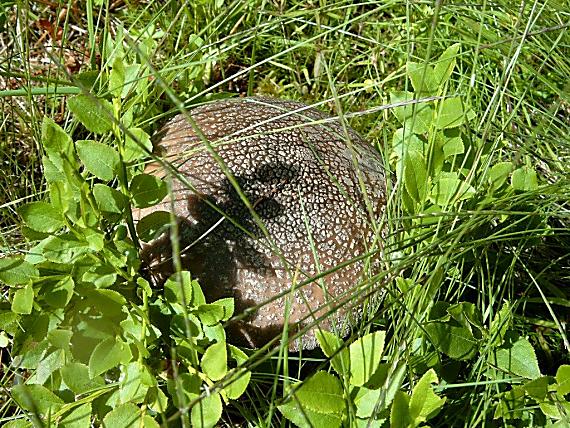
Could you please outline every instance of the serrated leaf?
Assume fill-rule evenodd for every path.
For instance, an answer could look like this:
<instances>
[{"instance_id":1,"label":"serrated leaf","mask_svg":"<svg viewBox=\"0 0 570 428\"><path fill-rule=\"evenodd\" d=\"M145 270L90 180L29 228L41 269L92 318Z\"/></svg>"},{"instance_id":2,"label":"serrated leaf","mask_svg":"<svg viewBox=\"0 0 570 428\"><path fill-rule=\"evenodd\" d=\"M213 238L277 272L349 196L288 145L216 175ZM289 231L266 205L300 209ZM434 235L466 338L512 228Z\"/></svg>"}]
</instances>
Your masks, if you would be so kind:
<instances>
[{"instance_id":1,"label":"serrated leaf","mask_svg":"<svg viewBox=\"0 0 570 428\"><path fill-rule=\"evenodd\" d=\"M396 106L392 108L392 112L408 132L419 134L424 134L429 130L433 115L433 107L428 102L420 102L418 103L411 103L401 106ZM416 99L413 93L402 91L395 91L390 93L390 104L399 104L409 102Z\"/></svg>"},{"instance_id":2,"label":"serrated leaf","mask_svg":"<svg viewBox=\"0 0 570 428\"><path fill-rule=\"evenodd\" d=\"M115 97L120 97L125 83L125 68L122 57L116 57L113 63L108 82L108 88L109 92Z\"/></svg>"},{"instance_id":3,"label":"serrated leaf","mask_svg":"<svg viewBox=\"0 0 570 428\"><path fill-rule=\"evenodd\" d=\"M107 214L115 214L120 215L127 205L127 198L120 192L110 187L103 184L98 183L93 186L93 195L100 211Z\"/></svg>"},{"instance_id":4,"label":"serrated leaf","mask_svg":"<svg viewBox=\"0 0 570 428\"><path fill-rule=\"evenodd\" d=\"M385 338L385 331L378 331L366 335L353 343L349 346L350 364L351 377L350 382L352 385L361 386L365 384L376 371L378 368L384 348Z\"/></svg>"},{"instance_id":5,"label":"serrated leaf","mask_svg":"<svg viewBox=\"0 0 570 428\"><path fill-rule=\"evenodd\" d=\"M444 157L447 158L457 155L465 153L465 148L461 136L457 136L450 138L446 138L443 147Z\"/></svg>"},{"instance_id":6,"label":"serrated leaf","mask_svg":"<svg viewBox=\"0 0 570 428\"><path fill-rule=\"evenodd\" d=\"M201 360L201 366L204 373L211 379L215 381L222 379L227 372L227 351L225 342L215 343L208 347L204 353Z\"/></svg>"},{"instance_id":7,"label":"serrated leaf","mask_svg":"<svg viewBox=\"0 0 570 428\"><path fill-rule=\"evenodd\" d=\"M496 366L501 370L510 373L529 379L537 379L540 375L540 371L534 349L528 340L521 337L515 342L495 350L491 358L492 364Z\"/></svg>"},{"instance_id":8,"label":"serrated leaf","mask_svg":"<svg viewBox=\"0 0 570 428\"><path fill-rule=\"evenodd\" d=\"M54 208L51 204L41 201L26 204L19 208L18 212L28 227L39 232L48 233L52 233L62 228L65 224L61 213Z\"/></svg>"},{"instance_id":9,"label":"serrated leaf","mask_svg":"<svg viewBox=\"0 0 570 428\"><path fill-rule=\"evenodd\" d=\"M410 417L414 420L417 425L426 421L437 415L443 406L447 398L441 398L434 393L431 385L440 383L434 370L430 369L423 375L414 388L412 394L409 404L409 411Z\"/></svg>"},{"instance_id":10,"label":"serrated leaf","mask_svg":"<svg viewBox=\"0 0 570 428\"><path fill-rule=\"evenodd\" d=\"M468 199L474 196L476 192L474 188L456 176L457 175L452 173L445 176L440 176L436 181L430 194L430 198L432 202L440 206L444 207L452 202Z\"/></svg>"},{"instance_id":11,"label":"serrated leaf","mask_svg":"<svg viewBox=\"0 0 570 428\"><path fill-rule=\"evenodd\" d=\"M428 186L428 177L426 163L424 156L420 153L414 150L408 150L404 158L404 184L409 195L418 203L422 203L425 199Z\"/></svg>"},{"instance_id":12,"label":"serrated leaf","mask_svg":"<svg viewBox=\"0 0 570 428\"><path fill-rule=\"evenodd\" d=\"M102 134L111 130L113 125L113 109L111 103L102 99L98 99L91 95L79 95L68 99L68 108L88 130L97 134Z\"/></svg>"},{"instance_id":13,"label":"serrated leaf","mask_svg":"<svg viewBox=\"0 0 570 428\"><path fill-rule=\"evenodd\" d=\"M57 428L89 428L91 425L91 419L92 407L91 403L86 403L76 407L71 411L66 414L60 421Z\"/></svg>"},{"instance_id":14,"label":"serrated leaf","mask_svg":"<svg viewBox=\"0 0 570 428\"><path fill-rule=\"evenodd\" d=\"M11 310L15 313L20 314L29 314L32 312L34 297L34 293L32 284L31 282L22 288L16 290L12 298Z\"/></svg>"},{"instance_id":15,"label":"serrated leaf","mask_svg":"<svg viewBox=\"0 0 570 428\"><path fill-rule=\"evenodd\" d=\"M222 404L220 396L218 393L213 393L204 397L196 404L192 407L191 414L191 419L192 427L208 428L215 426L221 417L222 411Z\"/></svg>"},{"instance_id":16,"label":"serrated leaf","mask_svg":"<svg viewBox=\"0 0 570 428\"><path fill-rule=\"evenodd\" d=\"M409 399L408 395L401 391L397 391L394 398L391 409L390 414L390 428L407 428L412 425L412 419L409 413Z\"/></svg>"},{"instance_id":17,"label":"serrated leaf","mask_svg":"<svg viewBox=\"0 0 570 428\"><path fill-rule=\"evenodd\" d=\"M345 403L343 397L343 389L339 379L333 375L323 371L319 371L303 383L294 393L299 403L303 408L307 408L318 413L323 413L327 414L334 413L342 413L345 407Z\"/></svg>"},{"instance_id":18,"label":"serrated leaf","mask_svg":"<svg viewBox=\"0 0 570 428\"><path fill-rule=\"evenodd\" d=\"M447 98L439 102L442 104L438 106L439 110L437 111L436 128L439 129L444 129L453 128L462 125L465 121L465 117L462 100L458 97L451 98Z\"/></svg>"},{"instance_id":19,"label":"serrated leaf","mask_svg":"<svg viewBox=\"0 0 570 428\"><path fill-rule=\"evenodd\" d=\"M539 401L543 401L548 393L549 377L543 376L536 379L527 382L523 385L525 390L529 396Z\"/></svg>"},{"instance_id":20,"label":"serrated leaf","mask_svg":"<svg viewBox=\"0 0 570 428\"><path fill-rule=\"evenodd\" d=\"M66 358L65 351L62 349L56 349L56 350L48 354L41 360L32 376L27 380L28 384L44 384L53 373L64 366Z\"/></svg>"},{"instance_id":21,"label":"serrated leaf","mask_svg":"<svg viewBox=\"0 0 570 428\"><path fill-rule=\"evenodd\" d=\"M491 189L495 190L502 186L506 181L513 168L512 162L499 162L492 166L489 172L488 179L491 185Z\"/></svg>"},{"instance_id":22,"label":"serrated leaf","mask_svg":"<svg viewBox=\"0 0 570 428\"><path fill-rule=\"evenodd\" d=\"M316 333L316 337L324 354L331 359L331 365L340 376L350 373L350 357L348 348L345 347L337 353L336 352L343 346L343 341L333 333L325 330L318 330ZM335 352L337 354L331 358L331 357Z\"/></svg>"},{"instance_id":23,"label":"serrated leaf","mask_svg":"<svg viewBox=\"0 0 570 428\"><path fill-rule=\"evenodd\" d=\"M492 340L491 344L494 346L500 346L504 343L504 339L507 332L511 324L512 316L510 305L508 302L504 302L500 310L496 313L491 324L489 331L489 336Z\"/></svg>"},{"instance_id":24,"label":"serrated leaf","mask_svg":"<svg viewBox=\"0 0 570 428\"><path fill-rule=\"evenodd\" d=\"M429 336L432 342L439 351L454 359L461 360L467 360L473 357L476 353L478 349L478 341L467 328L463 327L453 321L448 323L438 322L431 322L425 325L425 329Z\"/></svg>"},{"instance_id":25,"label":"serrated leaf","mask_svg":"<svg viewBox=\"0 0 570 428\"><path fill-rule=\"evenodd\" d=\"M434 78L434 68L428 64L423 64L412 62L408 62L406 66L407 68L407 73L410 78L413 87L416 93L425 96L434 94L438 88L438 82Z\"/></svg>"},{"instance_id":26,"label":"serrated leaf","mask_svg":"<svg viewBox=\"0 0 570 428\"><path fill-rule=\"evenodd\" d=\"M53 414L59 410L64 405L64 401L44 386L36 384L28 385L24 384L14 385L11 391L12 396L20 407L31 412L37 412L41 415Z\"/></svg>"},{"instance_id":27,"label":"serrated leaf","mask_svg":"<svg viewBox=\"0 0 570 428\"><path fill-rule=\"evenodd\" d=\"M438 86L441 86L448 80L452 73L456 63L456 57L460 47L460 43L456 43L445 50L435 65L434 70L434 80Z\"/></svg>"},{"instance_id":28,"label":"serrated leaf","mask_svg":"<svg viewBox=\"0 0 570 428\"><path fill-rule=\"evenodd\" d=\"M89 360L89 377L92 378L99 375L116 366L127 358L127 354L126 349L127 345L113 337L104 340L97 345L93 351Z\"/></svg>"},{"instance_id":29,"label":"serrated leaf","mask_svg":"<svg viewBox=\"0 0 570 428\"><path fill-rule=\"evenodd\" d=\"M556 374L557 390L558 394L563 395L567 395L570 391L570 365L561 365L558 369Z\"/></svg>"},{"instance_id":30,"label":"serrated leaf","mask_svg":"<svg viewBox=\"0 0 570 428\"><path fill-rule=\"evenodd\" d=\"M425 153L425 142L423 141L409 130L404 130L404 128L399 128L394 132L392 140L392 151L390 155L390 160L393 161L397 159L403 159L406 153L411 150L414 150L420 153Z\"/></svg>"},{"instance_id":31,"label":"serrated leaf","mask_svg":"<svg viewBox=\"0 0 570 428\"><path fill-rule=\"evenodd\" d=\"M20 285L25 284L32 279L38 277L39 273L38 269L33 265L24 260L24 258L20 256L11 256L0 259L0 281L10 286Z\"/></svg>"},{"instance_id":32,"label":"serrated leaf","mask_svg":"<svg viewBox=\"0 0 570 428\"><path fill-rule=\"evenodd\" d=\"M532 191L538 189L538 181L536 172L533 167L525 166L515 170L512 175L511 182L513 189L520 191Z\"/></svg>"},{"instance_id":33,"label":"serrated leaf","mask_svg":"<svg viewBox=\"0 0 570 428\"><path fill-rule=\"evenodd\" d=\"M186 271L180 272L180 277L176 274L172 275L166 282L164 287L165 289L165 299L171 303L177 303L181 305L186 304L192 307L197 307L205 303L205 297L198 283L192 280L190 272Z\"/></svg>"},{"instance_id":34,"label":"serrated leaf","mask_svg":"<svg viewBox=\"0 0 570 428\"><path fill-rule=\"evenodd\" d=\"M71 137L58 125L51 119L44 115L42 122L42 139L41 139L43 147L51 164L56 167L56 170L63 171L63 164L64 160L69 161L74 167L75 163L75 157L73 151L73 146Z\"/></svg>"},{"instance_id":35,"label":"serrated leaf","mask_svg":"<svg viewBox=\"0 0 570 428\"><path fill-rule=\"evenodd\" d=\"M132 178L130 189L135 207L142 208L148 207L156 204L162 201L166 197L168 190L165 182L159 178L148 174L139 174Z\"/></svg>"},{"instance_id":36,"label":"serrated leaf","mask_svg":"<svg viewBox=\"0 0 570 428\"><path fill-rule=\"evenodd\" d=\"M342 419L341 415L337 413L324 414L315 412L309 409L306 409L299 405L295 400L292 400L287 403L277 407L283 415L297 426L301 428L336 428L340 427Z\"/></svg>"},{"instance_id":37,"label":"serrated leaf","mask_svg":"<svg viewBox=\"0 0 570 428\"><path fill-rule=\"evenodd\" d=\"M232 345L228 345L228 350L229 348L231 358L237 362L238 366L234 371L233 376L229 377L230 385L225 386L224 390L229 399L238 399L245 391L249 383L251 376L251 371L238 367L247 362L248 356L240 349Z\"/></svg>"},{"instance_id":38,"label":"serrated leaf","mask_svg":"<svg viewBox=\"0 0 570 428\"><path fill-rule=\"evenodd\" d=\"M152 151L153 146L150 137L146 132L139 128L130 128L126 134L124 156L124 162L130 162L141 159L149 155Z\"/></svg>"},{"instance_id":39,"label":"serrated leaf","mask_svg":"<svg viewBox=\"0 0 570 428\"><path fill-rule=\"evenodd\" d=\"M103 427L139 428L141 425L141 409L132 403L126 403L115 408L105 415L103 422Z\"/></svg>"},{"instance_id":40,"label":"serrated leaf","mask_svg":"<svg viewBox=\"0 0 570 428\"><path fill-rule=\"evenodd\" d=\"M108 145L98 142L90 140L80 140L75 143L76 145L79 157L87 170L92 174L104 181L110 181L116 176L116 172L119 164L119 155L117 151Z\"/></svg>"}]
</instances>

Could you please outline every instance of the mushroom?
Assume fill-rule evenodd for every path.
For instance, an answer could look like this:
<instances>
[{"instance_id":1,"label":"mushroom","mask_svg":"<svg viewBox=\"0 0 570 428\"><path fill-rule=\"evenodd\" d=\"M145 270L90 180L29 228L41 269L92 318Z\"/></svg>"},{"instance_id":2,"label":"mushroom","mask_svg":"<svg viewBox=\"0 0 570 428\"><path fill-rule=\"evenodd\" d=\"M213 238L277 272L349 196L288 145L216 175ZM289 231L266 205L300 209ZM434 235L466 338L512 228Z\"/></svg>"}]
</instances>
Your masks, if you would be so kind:
<instances>
[{"instance_id":1,"label":"mushroom","mask_svg":"<svg viewBox=\"0 0 570 428\"><path fill-rule=\"evenodd\" d=\"M297 102L260 97L216 101L193 109L189 112L198 133L184 115L175 116L159 132L155 148L178 173L171 176L171 196L158 205L138 211L139 219L152 212L173 210L178 220L182 263L200 283L209 302L224 297L234 297L237 314L246 311L246 318L230 321L227 340L244 346L259 347L280 334L287 322L290 336L303 328L305 333L288 344L292 351L317 347L315 329L332 330L343 336L362 311L349 308L358 297L358 286L365 273L365 253L381 247L379 221L386 203L386 181L381 156L353 130L313 108ZM172 274L170 235L164 233L144 245L142 256L157 276ZM148 164L144 172L164 178L170 173L157 162Z\"/></svg>"}]
</instances>

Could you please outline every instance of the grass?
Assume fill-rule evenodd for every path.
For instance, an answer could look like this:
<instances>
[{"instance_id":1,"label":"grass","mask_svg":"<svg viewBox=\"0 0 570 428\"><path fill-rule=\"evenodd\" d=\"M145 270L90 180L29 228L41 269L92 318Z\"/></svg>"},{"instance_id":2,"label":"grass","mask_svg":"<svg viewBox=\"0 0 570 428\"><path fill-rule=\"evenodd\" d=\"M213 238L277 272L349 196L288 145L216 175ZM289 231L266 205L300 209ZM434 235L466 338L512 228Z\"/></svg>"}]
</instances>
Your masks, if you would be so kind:
<instances>
[{"instance_id":1,"label":"grass","mask_svg":"<svg viewBox=\"0 0 570 428\"><path fill-rule=\"evenodd\" d=\"M399 390L409 394L423 374L433 367L440 383L433 390L447 401L429 423L434 426L543 426L568 423L568 410L550 411L548 399L531 395L524 369L506 370L495 355L522 337L531 345L538 364L551 387L562 366L569 364L568 321L570 269L570 169L569 5L562 1L508 2L502 0L471 5L435 2L272 2L254 0L227 2L137 2L85 2L65 4L14 2L3 5L6 20L0 40L0 151L6 178L0 182L1 255L23 254L30 246L22 235L31 236L15 210L26 202L45 199L47 188L41 165L41 126L44 115L53 119L78 140L88 136L65 105L67 95L92 86L105 96L106 80L118 56L140 64L129 78L138 86L125 100L122 111L132 115L132 124L152 134L166 116L199 103L236 94L258 94L301 100L345 121L382 153L392 177L385 221L388 227L382 273L361 285L367 292L380 284L384 292L376 310L370 310L345 343L379 329L387 332L382 362L395 371L402 368ZM440 54L456 42L460 44L455 69L440 96L458 96L475 114L461 128L464 152L446 164L447 172L457 172L474 190L476 196L449 205L410 201L410 186L394 158L393 134L400 126L391 94L395 91L413 91L407 66L411 62L436 64ZM253 375L244 396L224 407L221 425L278 426L289 424L277 407L285 403L296 381L309 379L319 370L330 370L329 358L320 351L290 355L283 346L251 352L246 364ZM23 413L10 394L10 387L30 374L12 365L12 346L17 355L21 344L7 318L14 290L3 286L1 329L8 332L2 352L2 392L0 420L16 424ZM470 333L477 346L460 356L433 331ZM508 161L520 172L520 184L512 170L495 189L489 181L496 165ZM358 424L358 407L346 393L345 425ZM458 326L436 302L460 305ZM436 132L421 133L429 147L436 146ZM169 424L184 423L179 412L168 412ZM411 127L420 119L422 102L413 108ZM350 387L349 376L337 375L344 387ZM165 357L154 347L150 360ZM434 184L441 178L427 171ZM380 420L370 421L371 426L381 426ZM427 166L436 161L426 155ZM552 388L544 396L555 397ZM558 401L559 410L568 402ZM110 133L102 141L112 142ZM522 390L523 398L512 398Z\"/></svg>"}]
</instances>

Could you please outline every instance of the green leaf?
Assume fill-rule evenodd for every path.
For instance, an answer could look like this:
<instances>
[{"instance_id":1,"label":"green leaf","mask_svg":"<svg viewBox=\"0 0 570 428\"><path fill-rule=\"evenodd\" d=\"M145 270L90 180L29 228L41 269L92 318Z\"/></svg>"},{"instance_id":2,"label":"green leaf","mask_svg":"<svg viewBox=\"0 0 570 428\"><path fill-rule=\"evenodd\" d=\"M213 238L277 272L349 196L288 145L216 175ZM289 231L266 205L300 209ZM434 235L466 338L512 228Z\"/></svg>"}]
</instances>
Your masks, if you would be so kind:
<instances>
[{"instance_id":1,"label":"green leaf","mask_svg":"<svg viewBox=\"0 0 570 428\"><path fill-rule=\"evenodd\" d=\"M125 147L123 159L126 162L130 162L141 159L148 156L152 152L153 146L149 135L140 128L130 128L126 134Z\"/></svg>"},{"instance_id":2,"label":"green leaf","mask_svg":"<svg viewBox=\"0 0 570 428\"><path fill-rule=\"evenodd\" d=\"M97 134L102 134L111 130L113 125L113 109L111 104L107 101L102 99L98 99L91 95L79 95L68 99L68 107L70 110L85 127L90 131Z\"/></svg>"},{"instance_id":3,"label":"green leaf","mask_svg":"<svg viewBox=\"0 0 570 428\"><path fill-rule=\"evenodd\" d=\"M231 399L238 399L245 391L249 383L251 376L251 371L238 367L247 362L248 358L244 352L238 348L232 345L228 345L231 357L237 362L238 366L237 368L232 370L232 376L228 376L230 383L224 389L228 398Z\"/></svg>"},{"instance_id":4,"label":"green leaf","mask_svg":"<svg viewBox=\"0 0 570 428\"><path fill-rule=\"evenodd\" d=\"M64 366L66 358L65 351L62 349L56 349L56 350L48 354L41 360L36 369L34 373L28 380L28 384L36 383L39 384L44 384L54 372Z\"/></svg>"},{"instance_id":5,"label":"green leaf","mask_svg":"<svg viewBox=\"0 0 570 428\"><path fill-rule=\"evenodd\" d=\"M139 428L141 427L141 409L132 403L126 403L114 409L105 415L103 422L103 427Z\"/></svg>"},{"instance_id":6,"label":"green leaf","mask_svg":"<svg viewBox=\"0 0 570 428\"><path fill-rule=\"evenodd\" d=\"M121 93L122 93L125 82L125 68L122 57L116 57L113 62L112 69L109 76L108 86L108 90L113 96L117 98L121 97Z\"/></svg>"},{"instance_id":7,"label":"green leaf","mask_svg":"<svg viewBox=\"0 0 570 428\"><path fill-rule=\"evenodd\" d=\"M64 308L68 304L72 297L75 285L72 276L67 276L54 284L52 283L48 284L48 287L45 287L42 293L43 298L48 304L54 308Z\"/></svg>"},{"instance_id":8,"label":"green leaf","mask_svg":"<svg viewBox=\"0 0 570 428\"><path fill-rule=\"evenodd\" d=\"M120 401L123 402L142 403L146 396L149 387L156 385L156 381L145 364L138 361L134 361L124 366L120 367L123 377L119 387L119 393Z\"/></svg>"},{"instance_id":9,"label":"green leaf","mask_svg":"<svg viewBox=\"0 0 570 428\"><path fill-rule=\"evenodd\" d=\"M340 427L342 419L342 415L335 413L324 414L315 412L309 409L301 407L294 399L285 404L278 406L278 408L285 417L301 428L336 428Z\"/></svg>"},{"instance_id":10,"label":"green leaf","mask_svg":"<svg viewBox=\"0 0 570 428\"><path fill-rule=\"evenodd\" d=\"M434 78L434 71L433 67L427 64L423 64L412 62L407 62L407 73L410 78L413 87L416 93L423 96L436 94L438 87L438 82Z\"/></svg>"},{"instance_id":11,"label":"green leaf","mask_svg":"<svg viewBox=\"0 0 570 428\"><path fill-rule=\"evenodd\" d=\"M537 174L533 167L525 166L515 170L512 175L511 182L513 189L520 191L532 191L538 189L538 183Z\"/></svg>"},{"instance_id":12,"label":"green leaf","mask_svg":"<svg viewBox=\"0 0 570 428\"><path fill-rule=\"evenodd\" d=\"M206 428L215 426L221 417L222 411L222 404L220 396L218 393L213 393L204 397L192 407L191 416L192 427L204 427Z\"/></svg>"},{"instance_id":13,"label":"green leaf","mask_svg":"<svg viewBox=\"0 0 570 428\"><path fill-rule=\"evenodd\" d=\"M556 374L557 390L558 394L563 395L567 395L570 391L570 365L561 365L558 369Z\"/></svg>"},{"instance_id":14,"label":"green leaf","mask_svg":"<svg viewBox=\"0 0 570 428\"><path fill-rule=\"evenodd\" d=\"M422 102L420 103L412 103L397 107L398 106L392 107L392 112L408 132L419 134L423 134L429 131L433 116L433 108L429 102ZM390 104L398 104L414 100L416 99L413 93L402 91L395 91L390 93Z\"/></svg>"},{"instance_id":15,"label":"green leaf","mask_svg":"<svg viewBox=\"0 0 570 428\"><path fill-rule=\"evenodd\" d=\"M381 360L385 342L385 331L378 331L373 333L368 334L351 344L349 348L351 377L350 382L352 385L361 386L365 384L376 371Z\"/></svg>"},{"instance_id":16,"label":"green leaf","mask_svg":"<svg viewBox=\"0 0 570 428\"><path fill-rule=\"evenodd\" d=\"M425 199L428 186L428 177L426 165L426 162L422 154L414 150L408 150L404 158L404 183L409 195L418 203L422 203Z\"/></svg>"},{"instance_id":17,"label":"green leaf","mask_svg":"<svg viewBox=\"0 0 570 428\"><path fill-rule=\"evenodd\" d=\"M450 357L459 360L467 360L473 357L478 350L479 342L467 328L459 325L454 321L449 322L431 322L425 325L425 329L436 348Z\"/></svg>"},{"instance_id":18,"label":"green leaf","mask_svg":"<svg viewBox=\"0 0 570 428\"><path fill-rule=\"evenodd\" d=\"M488 179L491 185L491 189L495 190L501 187L506 181L513 168L512 162L499 162L492 166L489 172Z\"/></svg>"},{"instance_id":19,"label":"green leaf","mask_svg":"<svg viewBox=\"0 0 570 428\"><path fill-rule=\"evenodd\" d=\"M127 205L128 201L126 197L120 192L110 187L103 184L98 183L93 186L93 195L100 211L109 214L122 214Z\"/></svg>"},{"instance_id":20,"label":"green leaf","mask_svg":"<svg viewBox=\"0 0 570 428\"><path fill-rule=\"evenodd\" d=\"M453 128L462 125L465 121L465 117L462 100L458 97L454 97L452 98L447 98L439 102L442 103L441 104L437 113L436 126L437 129L444 129Z\"/></svg>"},{"instance_id":21,"label":"green leaf","mask_svg":"<svg viewBox=\"0 0 570 428\"><path fill-rule=\"evenodd\" d=\"M64 416L60 421L57 428L89 428L91 425L91 420L92 406L90 402L78 406Z\"/></svg>"},{"instance_id":22,"label":"green leaf","mask_svg":"<svg viewBox=\"0 0 570 428\"><path fill-rule=\"evenodd\" d=\"M512 322L512 315L510 306L509 302L505 302L499 311L495 315L491 324L489 331L489 336L493 342L489 342L495 347L500 346L504 343L504 339L507 332Z\"/></svg>"},{"instance_id":23,"label":"green leaf","mask_svg":"<svg viewBox=\"0 0 570 428\"><path fill-rule=\"evenodd\" d=\"M168 190L165 181L152 175L146 174L140 174L132 178L130 189L135 207L142 208L148 207L156 204L162 201L168 193Z\"/></svg>"},{"instance_id":24,"label":"green leaf","mask_svg":"<svg viewBox=\"0 0 570 428\"><path fill-rule=\"evenodd\" d=\"M536 379L526 382L523 386L528 395L538 401L543 401L548 393L549 377L543 376Z\"/></svg>"},{"instance_id":25,"label":"green leaf","mask_svg":"<svg viewBox=\"0 0 570 428\"><path fill-rule=\"evenodd\" d=\"M350 370L350 361L349 350L345 347L341 350L333 357L330 357L343 346L343 341L333 333L325 330L318 330L316 333L316 337L325 355L329 358L331 358L331 364L335 371L342 376L348 374Z\"/></svg>"},{"instance_id":26,"label":"green leaf","mask_svg":"<svg viewBox=\"0 0 570 428\"><path fill-rule=\"evenodd\" d=\"M171 303L177 303L181 305L187 304L192 307L196 307L205 304L205 297L197 281L192 281L190 272L186 271L180 272L180 277L176 274L172 275L166 282L164 287L165 291L164 295L166 300Z\"/></svg>"},{"instance_id":27,"label":"green leaf","mask_svg":"<svg viewBox=\"0 0 570 428\"><path fill-rule=\"evenodd\" d=\"M468 199L474 196L476 192L474 188L462 180L457 177L457 174L453 173L444 174L443 172L436 181L430 193L430 198L432 202L440 206L444 207L452 202Z\"/></svg>"},{"instance_id":28,"label":"green leaf","mask_svg":"<svg viewBox=\"0 0 570 428\"><path fill-rule=\"evenodd\" d=\"M149 242L158 238L168 231L171 219L170 213L165 211L155 211L145 216L137 222L136 227L137 235L142 241Z\"/></svg>"},{"instance_id":29,"label":"green leaf","mask_svg":"<svg viewBox=\"0 0 570 428\"><path fill-rule=\"evenodd\" d=\"M14 399L22 409L35 413L36 412L43 416L57 412L64 405L64 401L44 386L36 384L29 385L25 384L20 384L13 387L11 392Z\"/></svg>"},{"instance_id":30,"label":"green leaf","mask_svg":"<svg viewBox=\"0 0 570 428\"><path fill-rule=\"evenodd\" d=\"M22 206L18 209L18 212L28 227L39 232L48 233L52 233L62 228L65 224L61 213L55 209L52 205L46 202L39 201L26 204Z\"/></svg>"},{"instance_id":31,"label":"green leaf","mask_svg":"<svg viewBox=\"0 0 570 428\"><path fill-rule=\"evenodd\" d=\"M90 140L80 140L75 143L76 145L79 157L87 170L94 175L104 181L110 181L115 177L118 165L119 165L119 155L117 151L111 147L105 144Z\"/></svg>"},{"instance_id":32,"label":"green leaf","mask_svg":"<svg viewBox=\"0 0 570 428\"><path fill-rule=\"evenodd\" d=\"M363 387L357 387L357 392L353 399L355 405L357 410L356 415L360 418L370 418L374 413L376 411L383 410L381 409L377 409L377 407L381 398L382 389L370 389Z\"/></svg>"},{"instance_id":33,"label":"green leaf","mask_svg":"<svg viewBox=\"0 0 570 428\"><path fill-rule=\"evenodd\" d=\"M128 358L128 346L122 342L112 337L104 340L97 345L93 351L89 360L89 374L90 378L97 376L116 366Z\"/></svg>"},{"instance_id":34,"label":"green leaf","mask_svg":"<svg viewBox=\"0 0 570 428\"><path fill-rule=\"evenodd\" d=\"M225 321L229 320L232 316L234 312L235 305L234 300L234 298L221 298L223 299L219 299L211 304L222 308L222 314L220 320L221 321Z\"/></svg>"},{"instance_id":35,"label":"green leaf","mask_svg":"<svg viewBox=\"0 0 570 428\"><path fill-rule=\"evenodd\" d=\"M204 353L201 360L201 366L204 373L211 379L215 381L222 379L227 372L227 351L225 342L215 343L208 347Z\"/></svg>"},{"instance_id":36,"label":"green leaf","mask_svg":"<svg viewBox=\"0 0 570 428\"><path fill-rule=\"evenodd\" d=\"M105 384L104 380L98 376L90 378L89 374L89 370L87 366L83 364L75 362L69 363L60 370L62 378L65 383L76 395L84 393L93 389L101 387Z\"/></svg>"},{"instance_id":37,"label":"green leaf","mask_svg":"<svg viewBox=\"0 0 570 428\"><path fill-rule=\"evenodd\" d=\"M397 391L394 398L390 413L390 428L408 428L412 423L412 419L409 413L409 399L408 395L401 391Z\"/></svg>"},{"instance_id":38,"label":"green leaf","mask_svg":"<svg viewBox=\"0 0 570 428\"><path fill-rule=\"evenodd\" d=\"M409 404L409 413L411 418L415 421L415 425L418 425L436 416L443 406L447 398L441 398L434 393L431 384L438 384L439 381L434 370L430 369L423 375L414 388L412 394Z\"/></svg>"},{"instance_id":39,"label":"green leaf","mask_svg":"<svg viewBox=\"0 0 570 428\"><path fill-rule=\"evenodd\" d=\"M398 159L403 159L406 153L411 150L414 150L420 153L425 153L426 143L423 141L410 131L403 128L399 128L394 132L392 142L392 151L390 157L391 161Z\"/></svg>"},{"instance_id":40,"label":"green leaf","mask_svg":"<svg viewBox=\"0 0 570 428\"><path fill-rule=\"evenodd\" d=\"M452 138L444 137L445 141L443 146L444 158L448 158L457 155L465 153L465 148L461 136L457 136Z\"/></svg>"},{"instance_id":41,"label":"green leaf","mask_svg":"<svg viewBox=\"0 0 570 428\"><path fill-rule=\"evenodd\" d=\"M58 125L51 119L44 115L42 122L42 136L41 141L48 158L58 171L63 171L63 164L64 160L69 161L73 167L75 163L75 156L73 150L73 143L71 137Z\"/></svg>"},{"instance_id":42,"label":"green leaf","mask_svg":"<svg viewBox=\"0 0 570 428\"><path fill-rule=\"evenodd\" d=\"M20 256L11 256L0 259L0 281L10 286L26 284L31 279L38 277L39 273L38 269L33 265L24 260L24 258Z\"/></svg>"},{"instance_id":43,"label":"green leaf","mask_svg":"<svg viewBox=\"0 0 570 428\"><path fill-rule=\"evenodd\" d=\"M491 357L492 364L496 366L501 370L510 373L529 379L537 379L540 375L540 371L534 349L528 340L521 337L516 342L503 346L502 348L496 349Z\"/></svg>"},{"instance_id":44,"label":"green leaf","mask_svg":"<svg viewBox=\"0 0 570 428\"><path fill-rule=\"evenodd\" d=\"M434 80L440 88L448 80L452 73L456 63L456 57L460 47L460 43L456 43L445 50L439 59L434 68Z\"/></svg>"},{"instance_id":45,"label":"green leaf","mask_svg":"<svg viewBox=\"0 0 570 428\"><path fill-rule=\"evenodd\" d=\"M29 314L32 312L34 297L34 293L32 284L30 281L26 286L15 291L12 300L11 309L14 313L21 314Z\"/></svg>"},{"instance_id":46,"label":"green leaf","mask_svg":"<svg viewBox=\"0 0 570 428\"><path fill-rule=\"evenodd\" d=\"M323 371L319 371L303 383L294 393L299 404L303 407L318 413L322 413L326 414L335 413L341 414L345 407L345 402L343 398L343 389L339 379L333 375Z\"/></svg>"}]
</instances>

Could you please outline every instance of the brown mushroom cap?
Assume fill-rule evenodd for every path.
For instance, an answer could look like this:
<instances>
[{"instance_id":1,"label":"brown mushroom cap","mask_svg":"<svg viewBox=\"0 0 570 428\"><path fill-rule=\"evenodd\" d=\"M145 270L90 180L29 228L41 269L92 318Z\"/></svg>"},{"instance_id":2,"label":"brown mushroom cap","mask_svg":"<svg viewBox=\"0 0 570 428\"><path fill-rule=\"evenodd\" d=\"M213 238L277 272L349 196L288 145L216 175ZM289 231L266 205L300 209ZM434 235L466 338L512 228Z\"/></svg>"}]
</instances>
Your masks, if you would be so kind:
<instances>
[{"instance_id":1,"label":"brown mushroom cap","mask_svg":"<svg viewBox=\"0 0 570 428\"><path fill-rule=\"evenodd\" d=\"M178 115L168 122L159 134L157 148L187 181L173 177L171 193L175 214L179 219L183 266L198 278L208 300L235 297L236 313L255 307L249 316L230 325L228 341L258 348L280 333L286 322L292 327L314 326L301 339L290 343L290 350L311 349L317 346L314 328L333 329L340 334L347 333L349 318L357 319L359 315L345 306L354 296L365 265L362 260L350 261L370 251L379 232L376 227L386 202L386 183L380 155L353 131L315 109L297 102L255 97L214 102L191 110L190 115L219 157L215 158L184 116ZM166 234L150 242L144 248L143 257L156 271L168 274L172 269L170 263L160 263L170 258L169 238ZM169 211L171 204L167 197L161 204L139 211L138 218L158 210ZM157 162L148 165L145 172L165 177L167 173ZM314 281L308 279L330 270L331 272ZM229 170L235 181L227 177L223 169Z\"/></svg>"}]
</instances>

